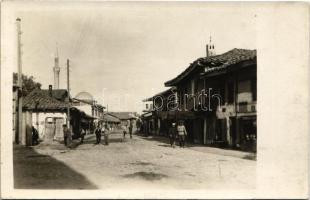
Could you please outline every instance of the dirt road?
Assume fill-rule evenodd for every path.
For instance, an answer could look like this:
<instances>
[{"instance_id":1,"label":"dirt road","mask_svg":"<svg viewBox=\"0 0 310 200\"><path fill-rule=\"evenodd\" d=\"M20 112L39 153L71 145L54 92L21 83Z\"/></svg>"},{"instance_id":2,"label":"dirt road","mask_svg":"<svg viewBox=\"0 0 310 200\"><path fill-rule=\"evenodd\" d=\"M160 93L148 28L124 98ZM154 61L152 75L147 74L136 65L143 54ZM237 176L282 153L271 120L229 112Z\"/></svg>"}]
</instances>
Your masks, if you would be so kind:
<instances>
[{"instance_id":1,"label":"dirt road","mask_svg":"<svg viewBox=\"0 0 310 200\"><path fill-rule=\"evenodd\" d=\"M14 179L16 188L39 188L62 189L112 189L116 188L137 189L150 188L157 189L210 189L214 188L233 189L251 189L255 188L256 161L198 151L188 148L171 148L167 140L155 140L152 138L134 135L133 139L126 138L124 142L121 133L117 132L110 135L110 144L107 146L103 144L95 145L95 135L89 135L85 138L85 142L74 149L70 150L66 148L61 144L47 145L40 145L32 148L18 147L14 147Z\"/></svg>"}]
</instances>

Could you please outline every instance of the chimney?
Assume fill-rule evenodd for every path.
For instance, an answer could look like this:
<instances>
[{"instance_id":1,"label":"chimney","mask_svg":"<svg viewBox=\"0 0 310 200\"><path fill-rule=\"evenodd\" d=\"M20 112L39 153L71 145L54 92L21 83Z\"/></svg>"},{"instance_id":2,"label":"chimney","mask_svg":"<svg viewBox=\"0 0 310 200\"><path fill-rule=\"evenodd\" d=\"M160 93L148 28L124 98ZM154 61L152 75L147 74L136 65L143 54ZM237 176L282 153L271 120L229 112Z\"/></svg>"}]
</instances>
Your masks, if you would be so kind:
<instances>
[{"instance_id":1,"label":"chimney","mask_svg":"<svg viewBox=\"0 0 310 200\"><path fill-rule=\"evenodd\" d=\"M49 85L49 94L52 98L52 85Z\"/></svg>"}]
</instances>

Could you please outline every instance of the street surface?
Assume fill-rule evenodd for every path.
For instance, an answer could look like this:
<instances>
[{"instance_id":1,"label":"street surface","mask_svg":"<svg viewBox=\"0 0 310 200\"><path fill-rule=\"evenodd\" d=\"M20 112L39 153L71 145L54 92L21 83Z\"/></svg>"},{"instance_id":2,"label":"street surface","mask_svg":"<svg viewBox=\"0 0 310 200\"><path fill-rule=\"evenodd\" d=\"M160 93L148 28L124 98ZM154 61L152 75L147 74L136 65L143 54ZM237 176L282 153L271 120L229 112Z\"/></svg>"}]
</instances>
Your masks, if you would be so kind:
<instances>
[{"instance_id":1,"label":"street surface","mask_svg":"<svg viewBox=\"0 0 310 200\"><path fill-rule=\"evenodd\" d=\"M129 136L123 141L121 132L115 132L110 135L110 143L108 146L104 145L103 136L101 144L95 145L95 135L87 135L83 144L77 146L73 149L68 149L62 144L57 143L50 145L42 144L30 148L14 146L14 176L15 188L50 189L140 189L146 188L159 189L255 189L256 161L212 153L193 148L181 148L177 146L175 148L171 148L166 137L159 140L155 138L133 135L133 139L129 139ZM215 152L222 151L217 149Z\"/></svg>"}]
</instances>

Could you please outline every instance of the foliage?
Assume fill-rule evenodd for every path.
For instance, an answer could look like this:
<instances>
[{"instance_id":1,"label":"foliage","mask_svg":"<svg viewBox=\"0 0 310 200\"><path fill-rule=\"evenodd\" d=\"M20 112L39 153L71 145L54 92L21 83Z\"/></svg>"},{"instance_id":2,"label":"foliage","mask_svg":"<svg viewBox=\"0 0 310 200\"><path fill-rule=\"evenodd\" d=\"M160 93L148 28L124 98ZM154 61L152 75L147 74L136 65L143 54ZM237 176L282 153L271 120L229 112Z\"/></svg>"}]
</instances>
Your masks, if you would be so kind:
<instances>
[{"instance_id":1,"label":"foliage","mask_svg":"<svg viewBox=\"0 0 310 200\"><path fill-rule=\"evenodd\" d=\"M22 74L22 94L23 96L27 96L31 91L37 88L40 89L41 87L41 83L34 81L34 77L33 76L29 76ZM18 77L17 73L14 72L13 75L13 83L16 84L18 83Z\"/></svg>"}]
</instances>

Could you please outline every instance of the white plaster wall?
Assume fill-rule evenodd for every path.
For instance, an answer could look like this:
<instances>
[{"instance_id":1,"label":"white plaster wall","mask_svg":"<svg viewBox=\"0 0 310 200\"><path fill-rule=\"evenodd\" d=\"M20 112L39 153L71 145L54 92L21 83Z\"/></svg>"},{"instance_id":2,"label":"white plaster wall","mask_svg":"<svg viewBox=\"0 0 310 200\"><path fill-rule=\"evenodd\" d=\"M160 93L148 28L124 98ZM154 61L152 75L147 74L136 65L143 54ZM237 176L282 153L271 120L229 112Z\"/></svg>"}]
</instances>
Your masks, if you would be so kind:
<instances>
[{"instance_id":1,"label":"white plaster wall","mask_svg":"<svg viewBox=\"0 0 310 200\"><path fill-rule=\"evenodd\" d=\"M223 119L227 117L234 116L235 114L235 106L232 104L226 104L224 105L220 106L222 107L218 107L216 114L219 119ZM225 112L222 112L223 107L224 108L226 109Z\"/></svg>"},{"instance_id":2,"label":"white plaster wall","mask_svg":"<svg viewBox=\"0 0 310 200\"><path fill-rule=\"evenodd\" d=\"M64 122L66 122L67 114L65 113L50 113L52 112L42 113L43 112L37 113L33 112L32 115L32 124L36 129L37 127L37 115L38 117L39 128L38 129L39 137L42 139L44 135L44 130L45 120L47 117L58 118L64 118Z\"/></svg>"}]
</instances>

